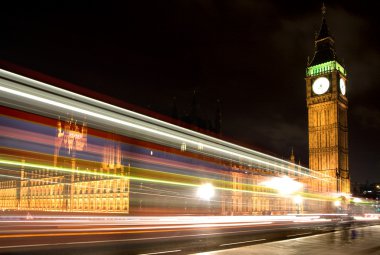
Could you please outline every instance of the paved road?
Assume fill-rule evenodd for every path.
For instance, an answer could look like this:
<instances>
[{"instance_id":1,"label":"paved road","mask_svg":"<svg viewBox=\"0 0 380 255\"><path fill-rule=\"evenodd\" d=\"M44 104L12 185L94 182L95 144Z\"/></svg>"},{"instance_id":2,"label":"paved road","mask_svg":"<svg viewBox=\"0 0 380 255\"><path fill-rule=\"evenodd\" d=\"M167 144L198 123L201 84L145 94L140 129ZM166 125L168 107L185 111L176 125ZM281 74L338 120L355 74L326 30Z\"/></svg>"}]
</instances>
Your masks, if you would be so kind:
<instances>
[{"instance_id":1,"label":"paved road","mask_svg":"<svg viewBox=\"0 0 380 255\"><path fill-rule=\"evenodd\" d=\"M322 255L371 255L380 254L380 225L374 225L376 226L361 227L344 229L335 231L336 232L321 234L312 236L302 237L286 240L247 246L243 247L203 253L196 253L199 255L231 255L233 254L246 255L311 255L315 254Z\"/></svg>"},{"instance_id":2,"label":"paved road","mask_svg":"<svg viewBox=\"0 0 380 255\"><path fill-rule=\"evenodd\" d=\"M336 231L346 233L346 238L355 237L351 228L375 223L360 222L342 218L330 220L312 216L253 216L207 217L126 217L118 219L110 218L81 219L63 218L21 220L21 219L4 218L0 223L0 253L11 254L52 254L56 255L71 254L91 255L98 254L106 255L123 254L188 254L207 251L212 251L254 244L270 242L287 239L300 240L295 238ZM357 238L362 237L364 233L358 233ZM247 249L248 255L252 250ZM262 252L253 254L266 254ZM311 254L302 252L298 254ZM243 254L233 252L232 254Z\"/></svg>"}]
</instances>

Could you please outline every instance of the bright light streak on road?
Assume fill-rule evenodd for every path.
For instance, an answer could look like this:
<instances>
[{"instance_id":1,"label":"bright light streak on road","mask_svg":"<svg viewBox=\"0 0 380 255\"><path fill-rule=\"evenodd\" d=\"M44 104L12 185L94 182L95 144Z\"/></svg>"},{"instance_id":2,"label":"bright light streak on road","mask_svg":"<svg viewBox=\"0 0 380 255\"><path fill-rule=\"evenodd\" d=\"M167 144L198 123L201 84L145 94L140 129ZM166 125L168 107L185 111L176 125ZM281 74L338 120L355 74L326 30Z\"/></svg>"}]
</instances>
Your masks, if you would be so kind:
<instances>
[{"instance_id":1,"label":"bright light streak on road","mask_svg":"<svg viewBox=\"0 0 380 255\"><path fill-rule=\"evenodd\" d=\"M306 214L300 215L263 216L95 216L91 215L75 216L66 215L64 216L59 216L39 215L37 211L33 215L33 220L26 220L21 216L0 216L0 222L29 223L34 223L39 225L41 223L63 223L62 228L68 224L73 224L74 228L77 224L92 225L113 225L118 226L122 225L127 226L145 225L152 226L180 225L181 226L185 225L198 226L212 224L254 224L258 223L263 224L270 224L278 222L287 222L300 220L309 221L319 220L323 217L337 217L346 216L346 214L316 214L310 215ZM370 219L375 217L366 217Z\"/></svg>"},{"instance_id":2,"label":"bright light streak on road","mask_svg":"<svg viewBox=\"0 0 380 255\"><path fill-rule=\"evenodd\" d=\"M120 216L50 216L35 214L33 220L18 221L7 217L0 217L0 241L8 241L0 246L0 250L5 251L11 249L28 249L34 247L51 248L55 246L66 247L99 244L111 245L115 243L124 244L128 246L140 242L167 240L179 240L183 238L190 238L187 240L194 240L194 238L215 238L219 240L226 235L248 234L249 235L263 233L260 237L240 240L236 239L218 243L219 246L229 246L264 241L271 236L266 233L276 233L283 230L285 236L290 238L306 235L315 234L315 227L322 226L331 226L335 224L331 219L335 216L338 220L343 214L286 215L282 216L178 216L163 217L141 216L132 217L128 216L124 217ZM142 252L146 254L181 249L180 246L173 249L158 249ZM373 222L371 219L366 222ZM12 239L12 243L7 242ZM327 217L327 219L319 217Z\"/></svg>"}]
</instances>

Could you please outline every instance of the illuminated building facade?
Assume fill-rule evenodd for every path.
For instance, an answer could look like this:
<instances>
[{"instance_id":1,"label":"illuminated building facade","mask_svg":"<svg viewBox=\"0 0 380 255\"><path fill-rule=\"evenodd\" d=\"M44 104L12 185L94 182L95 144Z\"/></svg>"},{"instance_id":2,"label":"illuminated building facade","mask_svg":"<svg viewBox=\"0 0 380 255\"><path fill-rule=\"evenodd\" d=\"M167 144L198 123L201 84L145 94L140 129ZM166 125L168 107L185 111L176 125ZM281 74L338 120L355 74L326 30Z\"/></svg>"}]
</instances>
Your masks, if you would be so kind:
<instances>
[{"instance_id":1,"label":"illuminated building facade","mask_svg":"<svg viewBox=\"0 0 380 255\"><path fill-rule=\"evenodd\" d=\"M315 192L329 193L350 193L350 184L348 160L348 133L347 114L348 104L346 87L348 83L347 78L347 73L341 62L336 55L334 38L330 35L325 16L326 10L324 6L322 8L322 22L320 30L315 39L315 50L313 58L308 63L306 70L306 98L308 110L309 154L309 168L323 173L332 178L336 178L336 182L318 182L314 184Z\"/></svg>"},{"instance_id":2,"label":"illuminated building facade","mask_svg":"<svg viewBox=\"0 0 380 255\"><path fill-rule=\"evenodd\" d=\"M286 177L299 183L302 183L302 190L307 191L310 178L306 178L301 175L303 171L300 166L291 163L290 171L282 171L274 172L262 167L250 167L243 164L232 164L229 171L230 175L231 191L224 192L224 197L222 200L222 215L281 215L291 213L296 213L297 209L297 205L294 201L294 196L289 194L278 194L277 191L273 194L273 187L269 187L264 183L275 178L280 180ZM302 211L304 212L312 210L312 204L309 203L302 205ZM288 168L289 164L283 163L284 168ZM276 185L275 189L280 189L285 187L279 187Z\"/></svg>"},{"instance_id":3,"label":"illuminated building facade","mask_svg":"<svg viewBox=\"0 0 380 255\"><path fill-rule=\"evenodd\" d=\"M291 195L282 196L262 183L272 178L286 175L297 181L306 183L310 178L303 178L299 173L306 170L294 164L289 167L285 160L281 165L284 171L275 171L269 167L263 167L258 164L248 165L243 161L239 162L202 155L204 148L198 145L197 151L190 150L186 143L174 148L140 140L114 135L107 132L101 132L96 135L101 137L100 141L94 142L94 130L87 127L87 121L79 123L71 116L62 121L55 122L51 119L49 124L54 131L52 136L45 136L46 132L41 124L50 121L45 119L38 123L26 124L28 120L34 120L36 116L23 113L22 118L14 121L17 129L9 130L14 134L12 138L10 132L8 139L16 138L22 140L29 138L31 143L40 143L44 146L52 146L53 155L40 153L44 150L31 148L26 152L11 146L7 148L2 147L0 153L19 164L5 172L0 182L0 208L5 210L83 213L112 213L136 215L202 215L206 214L219 215L278 215L296 212L296 206ZM211 182L217 189L215 197L209 200L203 200L195 195L198 185L204 182ZM9 116L17 115L15 110L10 110L7 116L2 118L0 123L11 122ZM101 155L101 160L90 160L93 153ZM301 210L306 212L311 209L305 204ZM29 143L23 143L23 147L29 148ZM7 130L0 125L2 131ZM173 182L181 184L173 186ZM36 129L35 133L28 132ZM291 158L294 163L294 154ZM307 190L306 184L303 190Z\"/></svg>"},{"instance_id":4,"label":"illuminated building facade","mask_svg":"<svg viewBox=\"0 0 380 255\"><path fill-rule=\"evenodd\" d=\"M19 169L12 173L13 179L6 178L0 181L0 207L7 210L38 211L80 212L129 213L129 187L128 168L123 166L120 144L113 140L108 140L103 147L102 163L98 163L77 158L77 153L87 149L87 129L85 121L80 125L72 118L65 121L58 120L54 145L53 165L52 169L36 168L29 168L27 163L32 163L34 158L40 164L51 162L51 156L33 152L24 153L14 150L2 148L2 153L15 155L15 160L23 159Z\"/></svg>"}]
</instances>

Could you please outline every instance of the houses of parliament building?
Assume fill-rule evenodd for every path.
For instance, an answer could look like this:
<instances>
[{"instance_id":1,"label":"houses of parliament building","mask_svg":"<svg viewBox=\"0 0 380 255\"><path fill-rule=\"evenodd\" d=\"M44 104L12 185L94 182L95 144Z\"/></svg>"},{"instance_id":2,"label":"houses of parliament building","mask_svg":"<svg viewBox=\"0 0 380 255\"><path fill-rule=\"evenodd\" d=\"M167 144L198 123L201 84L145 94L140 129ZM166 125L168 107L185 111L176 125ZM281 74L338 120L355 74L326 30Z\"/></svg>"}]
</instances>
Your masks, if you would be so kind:
<instances>
[{"instance_id":1,"label":"houses of parliament building","mask_svg":"<svg viewBox=\"0 0 380 255\"><path fill-rule=\"evenodd\" d=\"M29 158L31 162L26 162L22 159L19 171L19 176L10 173L14 178L9 180L3 179L0 184L0 204L2 208L22 210L85 212L95 211L102 212L129 212L129 188L128 167L121 165L122 157L120 146L115 140L103 145L102 162L96 163L79 159L76 155L81 152L87 150L87 129L85 121L81 126L72 118L65 121L58 120L56 130L56 136L54 140L54 153L53 157L39 153L15 151L11 149L2 148L2 153L13 154L16 161L22 158ZM39 163L53 161L53 166L47 169L29 166L37 157Z\"/></svg>"},{"instance_id":2,"label":"houses of parliament building","mask_svg":"<svg viewBox=\"0 0 380 255\"><path fill-rule=\"evenodd\" d=\"M58 120L55 129L53 156L35 151L24 151L14 148L1 148L2 155L7 155L8 160L18 162L15 167L2 172L2 179L0 183L0 208L8 210L81 213L109 213L139 215L158 214L193 214L244 215L275 213L279 214L295 211L295 206L291 198L277 197L271 189L260 184L269 177L285 174L305 183L310 182L309 178L301 176L301 167L296 165L293 152L290 159L291 171L274 173L269 169L245 165L192 153L183 146L179 148L170 148L128 138L123 138L107 133L88 134L86 122L79 124L72 116L63 120ZM178 167L185 171L194 172L193 168L201 168L196 177L184 176L188 182L198 182L201 178L212 179L221 190L218 199L205 202L194 197L194 190L190 188L165 185L164 181L179 176L170 172ZM164 183L149 182L150 177ZM155 170L164 166L167 173ZM24 119L15 121L19 125L24 125ZM91 160L96 154L100 155L99 160ZM28 114L22 113L28 119L34 118ZM31 143L40 140L31 138ZM18 130L19 133L25 132L29 135L25 130ZM284 163L283 168L289 167ZM42 134L33 134L37 137Z\"/></svg>"}]
</instances>

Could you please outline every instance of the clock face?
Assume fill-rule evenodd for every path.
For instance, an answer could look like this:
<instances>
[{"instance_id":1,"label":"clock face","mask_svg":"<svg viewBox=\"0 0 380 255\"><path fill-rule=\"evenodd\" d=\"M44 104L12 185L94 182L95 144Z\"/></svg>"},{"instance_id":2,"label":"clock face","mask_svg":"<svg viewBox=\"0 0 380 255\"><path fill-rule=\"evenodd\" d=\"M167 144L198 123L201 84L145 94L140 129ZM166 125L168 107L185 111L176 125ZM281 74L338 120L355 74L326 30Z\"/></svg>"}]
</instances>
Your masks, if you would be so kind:
<instances>
[{"instance_id":1,"label":"clock face","mask_svg":"<svg viewBox=\"0 0 380 255\"><path fill-rule=\"evenodd\" d=\"M346 89L345 80L342 78L340 78L340 83L339 81L340 86L340 90L343 96L344 95L346 94Z\"/></svg>"},{"instance_id":2,"label":"clock face","mask_svg":"<svg viewBox=\"0 0 380 255\"><path fill-rule=\"evenodd\" d=\"M330 84L329 80L325 77L319 77L319 78L315 80L312 86L313 92L318 95L321 95L328 91Z\"/></svg>"}]
</instances>

